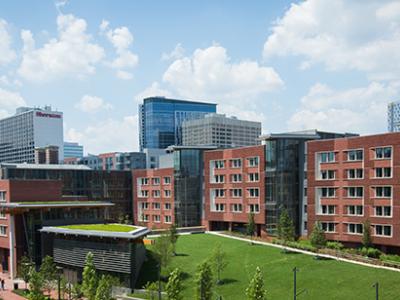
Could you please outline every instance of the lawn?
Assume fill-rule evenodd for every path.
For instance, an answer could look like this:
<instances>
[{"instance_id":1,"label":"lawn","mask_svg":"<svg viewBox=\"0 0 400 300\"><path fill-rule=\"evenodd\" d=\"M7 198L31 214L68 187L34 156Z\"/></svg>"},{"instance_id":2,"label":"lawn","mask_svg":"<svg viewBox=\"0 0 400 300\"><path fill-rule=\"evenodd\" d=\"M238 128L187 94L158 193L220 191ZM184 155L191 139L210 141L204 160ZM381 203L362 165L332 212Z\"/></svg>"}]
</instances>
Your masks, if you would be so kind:
<instances>
[{"instance_id":1,"label":"lawn","mask_svg":"<svg viewBox=\"0 0 400 300\"><path fill-rule=\"evenodd\" d=\"M180 236L177 245L178 256L173 257L171 268L179 267L184 274L184 299L194 299L194 281L197 264L209 257L216 245L221 244L222 249L226 252L230 263L222 275L225 284L216 287L216 295L221 295L225 299L245 299L245 290L257 266L261 267L265 280L265 284L268 294L268 299L293 299L293 274L292 270L295 266L300 270L297 274L297 281L298 291L305 289L307 290L297 298L304 299L328 300L332 299L355 300L375 299L375 289L371 286L378 281L380 285L380 299L384 300L399 299L400 291L400 272L390 271L330 260L317 260L312 256L293 253L284 254L278 248L258 245L251 245L247 242L206 234L197 234ZM157 273L155 260L150 257L142 268L137 288L141 288L147 281L156 281ZM148 252L151 257L151 247Z\"/></svg>"},{"instance_id":2,"label":"lawn","mask_svg":"<svg viewBox=\"0 0 400 300\"><path fill-rule=\"evenodd\" d=\"M62 228L76 230L89 230L97 231L118 232L129 232L137 229L138 228L129 225L117 224L84 224L80 225L73 225L59 226L59 228Z\"/></svg>"}]
</instances>

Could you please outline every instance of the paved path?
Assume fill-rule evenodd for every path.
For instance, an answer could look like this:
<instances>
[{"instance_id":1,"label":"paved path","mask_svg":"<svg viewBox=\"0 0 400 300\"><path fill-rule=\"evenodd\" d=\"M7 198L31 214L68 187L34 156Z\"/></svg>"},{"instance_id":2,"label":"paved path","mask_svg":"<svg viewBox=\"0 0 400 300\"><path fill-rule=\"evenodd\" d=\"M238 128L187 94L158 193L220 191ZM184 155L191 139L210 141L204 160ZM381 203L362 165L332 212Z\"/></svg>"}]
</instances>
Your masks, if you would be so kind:
<instances>
[{"instance_id":1,"label":"paved path","mask_svg":"<svg viewBox=\"0 0 400 300\"><path fill-rule=\"evenodd\" d=\"M5 291L1 291L0 289L0 298L4 299L5 300L26 300L25 298L18 295L12 292L13 286L11 279L9 279L8 274L0 273L0 278L5 280ZM25 288L24 287L23 283L22 286L20 283L20 287L23 288Z\"/></svg>"},{"instance_id":2,"label":"paved path","mask_svg":"<svg viewBox=\"0 0 400 300\"><path fill-rule=\"evenodd\" d=\"M385 266L381 266L352 260L344 258L334 256L326 254L318 254L318 256L337 260L337 261L341 261L365 266L370 267L389 270L393 271L400 272L400 269ZM299 249L289 247L275 244L271 243L253 240L253 243L256 244L268 246L283 249L287 249L291 251L313 256L316 256L316 253ZM224 237L243 241L250 242L250 240L246 238L237 237L222 233L223 232L208 231L205 233Z\"/></svg>"}]
</instances>

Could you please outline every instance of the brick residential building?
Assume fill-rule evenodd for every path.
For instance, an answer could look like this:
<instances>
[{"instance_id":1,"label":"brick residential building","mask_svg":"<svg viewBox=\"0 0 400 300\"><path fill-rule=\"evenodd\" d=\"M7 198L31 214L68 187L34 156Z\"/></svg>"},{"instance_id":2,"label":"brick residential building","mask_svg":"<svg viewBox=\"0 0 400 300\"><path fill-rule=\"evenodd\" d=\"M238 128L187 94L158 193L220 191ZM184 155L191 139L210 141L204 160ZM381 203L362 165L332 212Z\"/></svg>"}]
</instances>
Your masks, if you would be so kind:
<instances>
[{"instance_id":1,"label":"brick residential building","mask_svg":"<svg viewBox=\"0 0 400 300\"><path fill-rule=\"evenodd\" d=\"M254 213L258 234L264 233L265 221L265 181L264 177L265 155L264 146L253 146L247 147L221 150L205 151L204 156L204 209L203 224L209 230L244 230L248 220L250 211Z\"/></svg>"},{"instance_id":2,"label":"brick residential building","mask_svg":"<svg viewBox=\"0 0 400 300\"><path fill-rule=\"evenodd\" d=\"M368 219L371 224L371 234L373 244L387 250L400 246L400 132L359 137L342 138L333 140L308 141L308 228L310 234L316 221L320 222L326 233L327 239L340 241L351 245L360 244L362 240L363 224Z\"/></svg>"},{"instance_id":3,"label":"brick residential building","mask_svg":"<svg viewBox=\"0 0 400 300\"><path fill-rule=\"evenodd\" d=\"M134 224L139 224L147 227L151 229L166 229L175 223L174 208L174 168L165 168L163 169L153 169L133 170L133 186L134 196L133 194L134 203L133 207L134 211Z\"/></svg>"}]
</instances>

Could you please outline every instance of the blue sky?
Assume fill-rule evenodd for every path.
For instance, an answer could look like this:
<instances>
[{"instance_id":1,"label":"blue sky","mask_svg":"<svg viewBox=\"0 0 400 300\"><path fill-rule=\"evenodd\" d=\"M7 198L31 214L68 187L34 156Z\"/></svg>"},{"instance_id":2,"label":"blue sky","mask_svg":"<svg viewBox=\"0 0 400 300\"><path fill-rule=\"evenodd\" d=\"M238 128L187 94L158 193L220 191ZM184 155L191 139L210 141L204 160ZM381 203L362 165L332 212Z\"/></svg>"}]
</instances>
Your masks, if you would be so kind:
<instances>
[{"instance_id":1,"label":"blue sky","mask_svg":"<svg viewBox=\"0 0 400 300\"><path fill-rule=\"evenodd\" d=\"M0 1L0 117L12 114L15 108L20 105L41 106L48 104L64 112L65 139L81 142L89 153L137 150L137 105L144 96L158 95L217 102L219 112L263 122L263 133L312 128L334 131L358 132L364 134L386 131L386 107L388 102L397 100L399 95L400 55L400 5L398 1L326 1L318 0L296 1L103 1Z\"/></svg>"}]
</instances>

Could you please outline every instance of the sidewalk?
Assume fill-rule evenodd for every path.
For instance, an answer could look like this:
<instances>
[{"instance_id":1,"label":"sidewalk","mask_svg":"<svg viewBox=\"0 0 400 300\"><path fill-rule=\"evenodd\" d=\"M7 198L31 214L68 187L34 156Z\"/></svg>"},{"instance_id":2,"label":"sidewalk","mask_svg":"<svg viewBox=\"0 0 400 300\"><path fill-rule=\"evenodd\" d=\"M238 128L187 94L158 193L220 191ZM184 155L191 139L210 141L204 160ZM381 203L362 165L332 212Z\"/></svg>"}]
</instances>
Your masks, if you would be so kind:
<instances>
[{"instance_id":1,"label":"sidewalk","mask_svg":"<svg viewBox=\"0 0 400 300\"><path fill-rule=\"evenodd\" d=\"M18 295L12 292L13 287L13 283L11 279L9 279L8 274L0 273L0 278L5 280L5 286L6 290L4 291L0 291L0 298L4 299L5 300L26 300L25 298ZM20 287L23 288L25 286L20 284Z\"/></svg>"}]
</instances>

